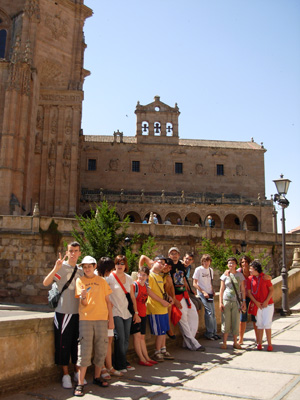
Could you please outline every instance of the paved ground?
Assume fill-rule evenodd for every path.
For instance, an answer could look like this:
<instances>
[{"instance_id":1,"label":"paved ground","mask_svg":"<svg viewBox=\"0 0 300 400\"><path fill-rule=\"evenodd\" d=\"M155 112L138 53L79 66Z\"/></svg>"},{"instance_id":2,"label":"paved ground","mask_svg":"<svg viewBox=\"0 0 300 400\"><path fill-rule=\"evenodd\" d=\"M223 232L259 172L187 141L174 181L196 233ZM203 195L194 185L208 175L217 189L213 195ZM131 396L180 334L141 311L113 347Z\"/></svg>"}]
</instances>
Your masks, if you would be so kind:
<instances>
[{"instance_id":1,"label":"paved ground","mask_svg":"<svg viewBox=\"0 0 300 400\"><path fill-rule=\"evenodd\" d=\"M94 400L99 397L106 399L115 399L192 400L249 399L270 400L300 400L300 295L293 304L294 313L288 317L280 317L277 313L273 325L273 339L274 351L270 353L266 351L256 351L254 344L254 333L249 323L245 337L244 350L232 350L231 342L228 350L221 350L219 342L199 340L206 346L207 351L203 353L193 352L179 348L168 348L175 357L175 361L166 361L157 366L149 367L136 366L136 370L127 373L125 378L121 380L112 379L110 388L99 388L91 383L91 376L88 376L88 384L85 388L85 400ZM58 400L75 399L71 390L62 389L59 382L45 387L40 387L1 398L3 400Z\"/></svg>"}]
</instances>

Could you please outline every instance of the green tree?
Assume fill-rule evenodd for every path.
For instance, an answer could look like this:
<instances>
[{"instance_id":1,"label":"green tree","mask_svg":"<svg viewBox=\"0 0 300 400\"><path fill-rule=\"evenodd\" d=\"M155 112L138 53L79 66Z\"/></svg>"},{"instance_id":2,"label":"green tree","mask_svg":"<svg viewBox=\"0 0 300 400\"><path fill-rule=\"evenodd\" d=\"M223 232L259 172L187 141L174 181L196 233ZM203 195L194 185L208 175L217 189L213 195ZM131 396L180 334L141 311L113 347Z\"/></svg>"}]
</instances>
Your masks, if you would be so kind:
<instances>
[{"instance_id":1,"label":"green tree","mask_svg":"<svg viewBox=\"0 0 300 400\"><path fill-rule=\"evenodd\" d=\"M89 255L93 257L98 261L101 257L106 256L114 259L117 254L124 254L127 259L130 273L138 268L138 261L141 255L144 254L151 258L154 256L156 243L152 236L140 235L135 235L131 238L127 238L127 232L129 225L129 216L120 222L114 207L109 205L105 200L101 204L96 206L96 210L91 209L91 216L86 218L82 216L76 216L79 226L82 230L73 229L72 235L76 241L78 241L81 247L82 257ZM138 251L133 251L133 247L138 247Z\"/></svg>"},{"instance_id":2,"label":"green tree","mask_svg":"<svg viewBox=\"0 0 300 400\"><path fill-rule=\"evenodd\" d=\"M125 255L127 259L128 264L130 273L138 270L138 262L141 255L145 255L152 259L154 256L156 249L156 244L155 239L151 236L144 237L144 235L135 235L132 239L129 246L125 246ZM132 248L134 244L140 244L139 250L135 253Z\"/></svg>"},{"instance_id":3,"label":"green tree","mask_svg":"<svg viewBox=\"0 0 300 400\"><path fill-rule=\"evenodd\" d=\"M91 255L98 260L103 256L105 256L113 258L122 251L122 247L125 239L129 224L129 217L127 217L121 222L120 222L114 206L109 206L108 202L104 200L101 204L96 206L96 211L91 208L91 216L86 218L82 216L76 216L80 229L81 227L82 232L74 228L72 232L74 239L80 243L82 255Z\"/></svg>"},{"instance_id":4,"label":"green tree","mask_svg":"<svg viewBox=\"0 0 300 400\"><path fill-rule=\"evenodd\" d=\"M212 258L212 267L219 270L223 273L227 268L227 259L230 257L234 257L239 260L242 256L246 255L252 260L255 258L259 260L265 272L269 272L267 267L272 257L266 255L266 248L256 256L250 251L246 252L247 253L237 255L233 250L232 244L229 238L225 236L225 244L215 244L212 240L204 238L202 240L201 247L197 249L201 254L210 254Z\"/></svg>"}]
</instances>

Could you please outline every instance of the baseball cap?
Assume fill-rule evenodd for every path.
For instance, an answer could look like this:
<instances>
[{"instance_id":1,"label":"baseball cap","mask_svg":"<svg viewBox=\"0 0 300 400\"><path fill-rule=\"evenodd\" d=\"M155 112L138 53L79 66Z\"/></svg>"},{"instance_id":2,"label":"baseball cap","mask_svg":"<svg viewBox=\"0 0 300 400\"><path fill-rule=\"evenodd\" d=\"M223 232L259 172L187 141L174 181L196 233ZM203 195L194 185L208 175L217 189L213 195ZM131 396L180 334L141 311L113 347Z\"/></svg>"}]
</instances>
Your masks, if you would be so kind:
<instances>
[{"instance_id":1,"label":"baseball cap","mask_svg":"<svg viewBox=\"0 0 300 400\"><path fill-rule=\"evenodd\" d=\"M79 265L86 264L97 264L97 261L95 260L96 259L90 256L85 256Z\"/></svg>"},{"instance_id":2,"label":"baseball cap","mask_svg":"<svg viewBox=\"0 0 300 400\"><path fill-rule=\"evenodd\" d=\"M171 247L168 252L169 255L172 251L175 251L179 253L180 255L180 252L178 248L176 247Z\"/></svg>"},{"instance_id":3,"label":"baseball cap","mask_svg":"<svg viewBox=\"0 0 300 400\"><path fill-rule=\"evenodd\" d=\"M163 256L163 255L159 255L155 257L154 260L155 261L162 260L166 261L166 257Z\"/></svg>"}]
</instances>

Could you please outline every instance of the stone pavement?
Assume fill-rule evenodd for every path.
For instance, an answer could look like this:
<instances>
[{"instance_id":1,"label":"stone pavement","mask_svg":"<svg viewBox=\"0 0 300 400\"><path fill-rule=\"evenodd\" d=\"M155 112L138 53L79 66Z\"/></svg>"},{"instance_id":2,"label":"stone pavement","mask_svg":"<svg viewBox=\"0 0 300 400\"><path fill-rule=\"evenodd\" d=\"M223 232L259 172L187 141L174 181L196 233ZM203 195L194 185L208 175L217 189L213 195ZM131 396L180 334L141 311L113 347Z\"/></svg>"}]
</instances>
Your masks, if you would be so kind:
<instances>
[{"instance_id":1,"label":"stone pavement","mask_svg":"<svg viewBox=\"0 0 300 400\"><path fill-rule=\"evenodd\" d=\"M268 400L300 400L300 295L293 303L294 312L291 316L285 317L275 314L272 330L274 352L266 352L266 345L263 352L255 350L254 341L254 332L250 323L246 332L243 350L233 350L230 340L228 350L221 350L219 341L200 340L206 347L206 353L193 352L177 347L168 348L175 357L175 361L167 361L152 367L142 367L135 364L136 370L129 372L120 380L112 378L110 388L99 388L91 383L92 376L88 376L88 384L85 388L85 400L93 400L99 397L103 399L122 399L183 400L186 395L189 400L251 399ZM62 389L59 382L28 390L11 395L2 397L1 400L60 400L75 399L71 390Z\"/></svg>"}]
</instances>

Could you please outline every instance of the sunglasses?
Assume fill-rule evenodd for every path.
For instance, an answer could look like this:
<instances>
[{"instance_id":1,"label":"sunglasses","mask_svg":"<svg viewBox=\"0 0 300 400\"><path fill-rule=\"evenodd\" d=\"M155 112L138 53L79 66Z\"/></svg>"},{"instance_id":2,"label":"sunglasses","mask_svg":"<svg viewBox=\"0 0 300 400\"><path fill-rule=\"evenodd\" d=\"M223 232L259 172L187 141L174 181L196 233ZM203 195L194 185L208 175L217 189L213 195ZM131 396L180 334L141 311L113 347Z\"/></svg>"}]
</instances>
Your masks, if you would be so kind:
<instances>
[{"instance_id":1,"label":"sunglasses","mask_svg":"<svg viewBox=\"0 0 300 400\"><path fill-rule=\"evenodd\" d=\"M116 265L125 265L125 263L123 262L117 262Z\"/></svg>"}]
</instances>

